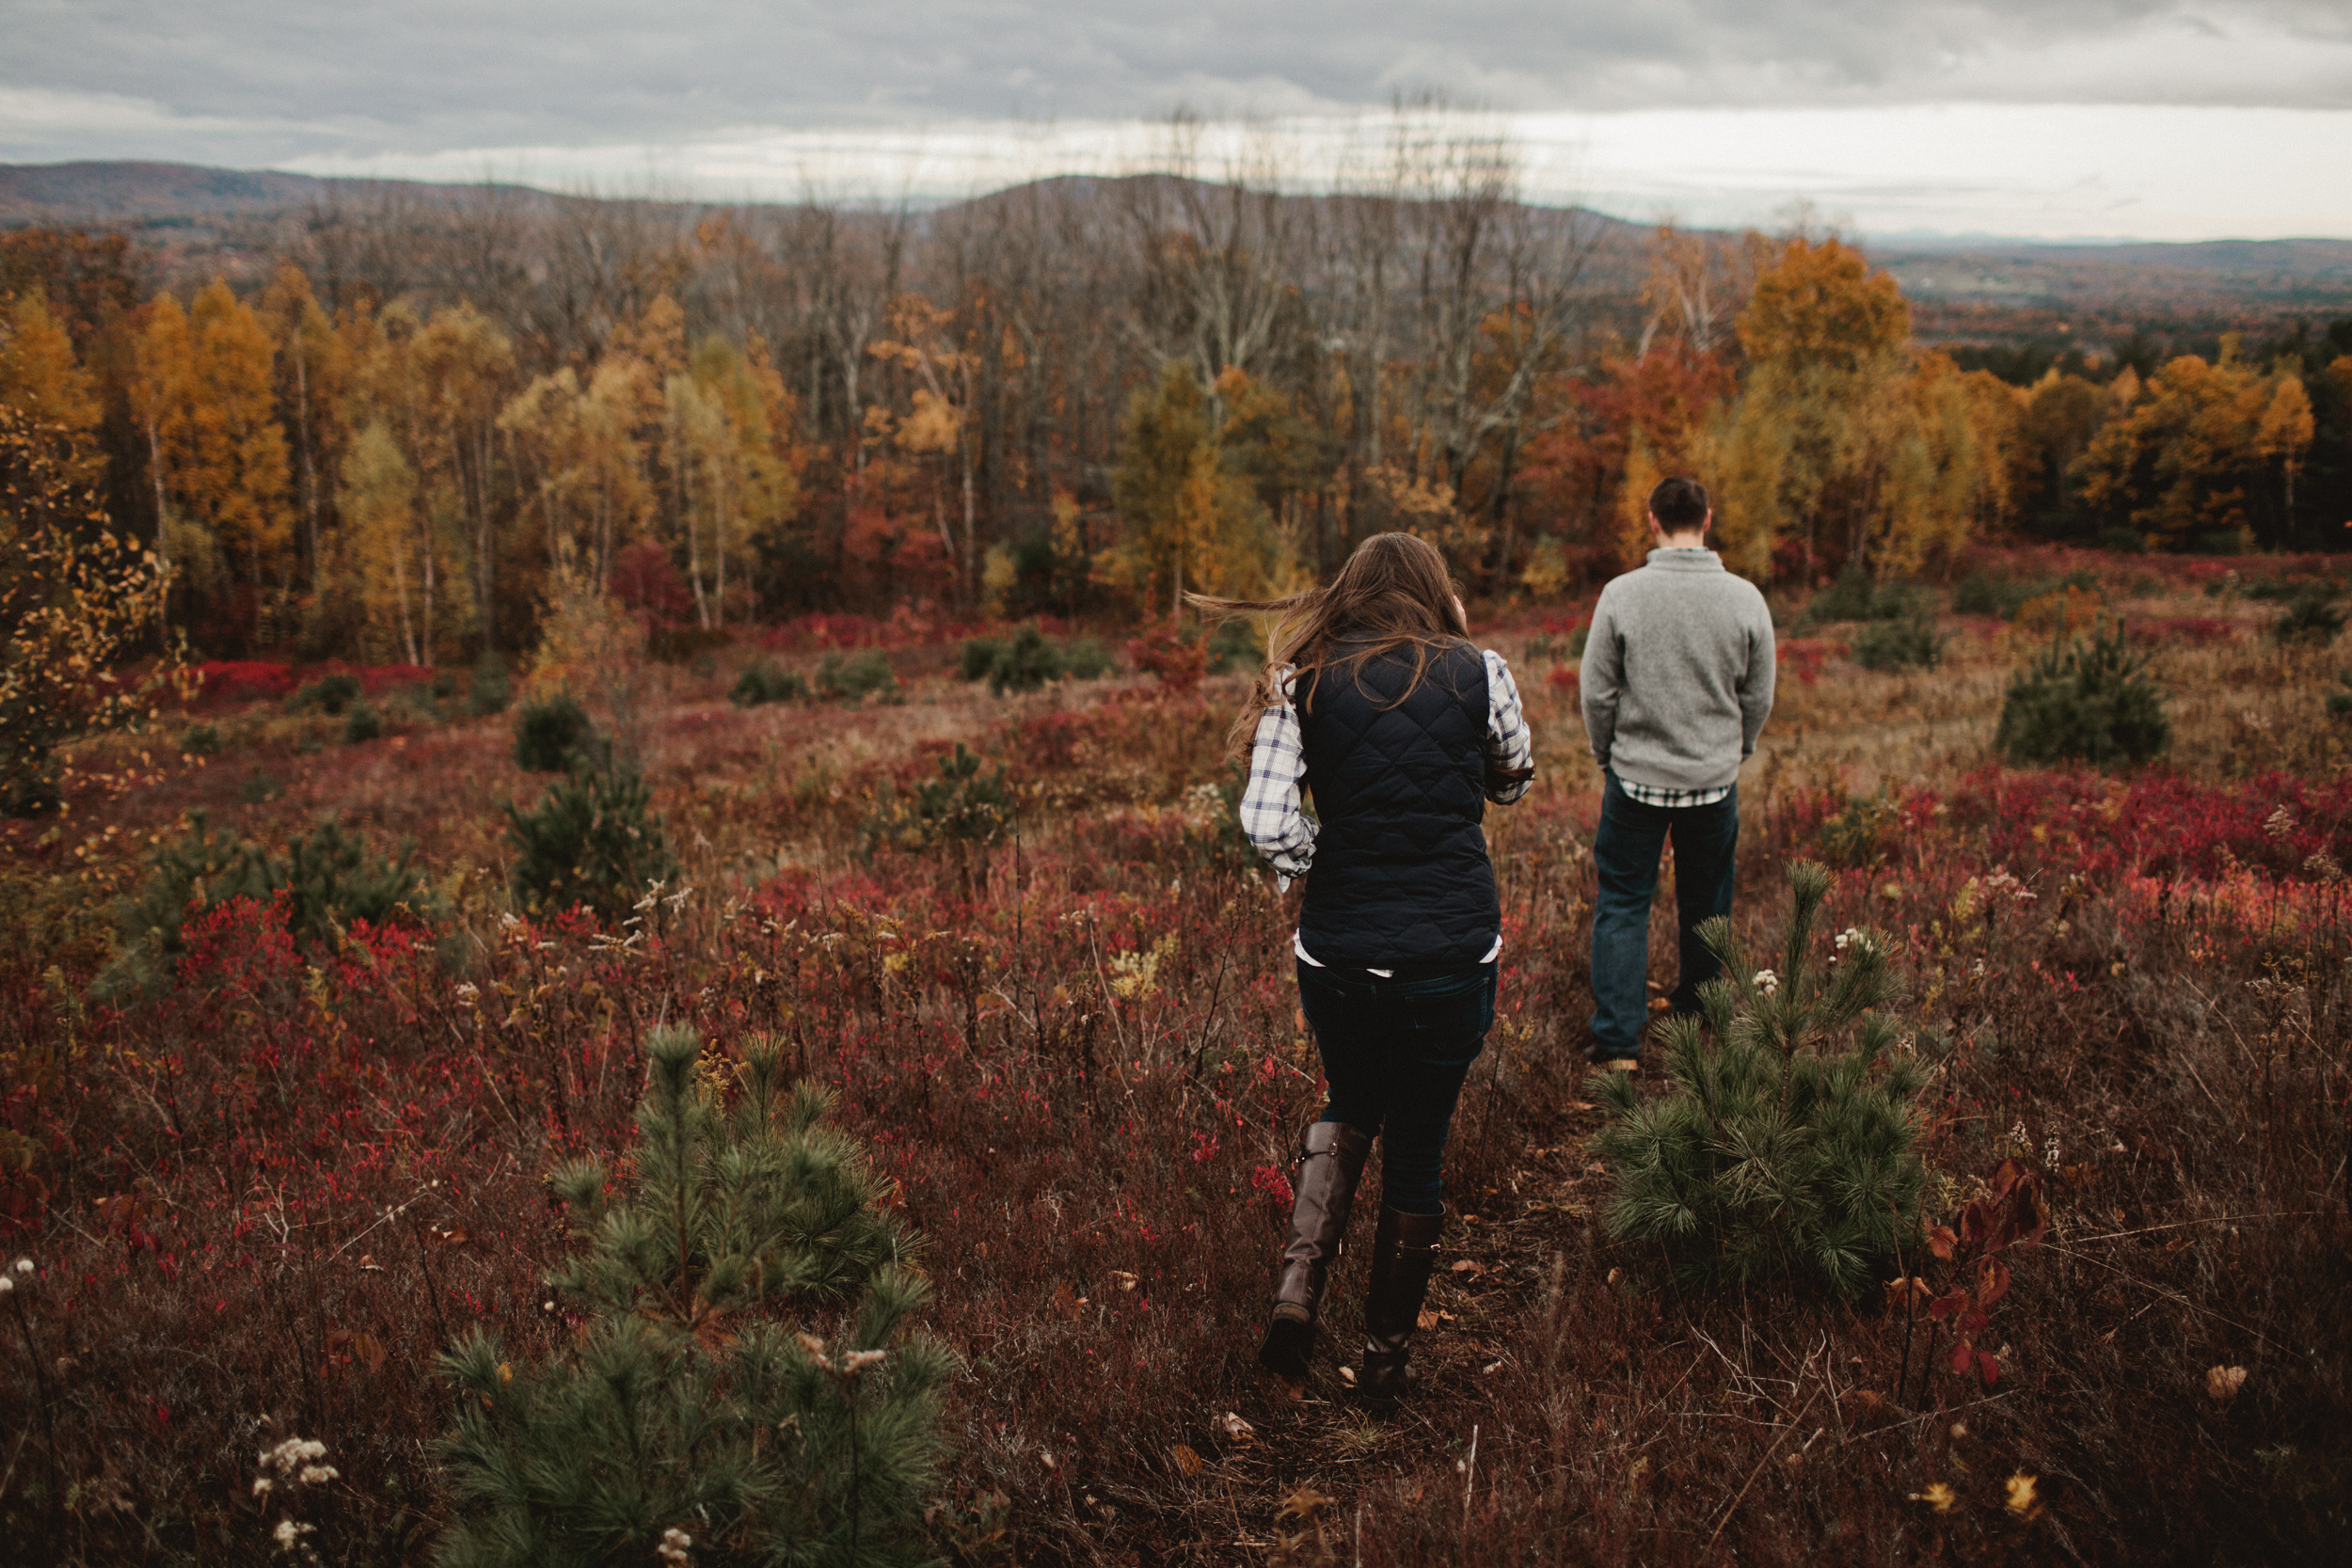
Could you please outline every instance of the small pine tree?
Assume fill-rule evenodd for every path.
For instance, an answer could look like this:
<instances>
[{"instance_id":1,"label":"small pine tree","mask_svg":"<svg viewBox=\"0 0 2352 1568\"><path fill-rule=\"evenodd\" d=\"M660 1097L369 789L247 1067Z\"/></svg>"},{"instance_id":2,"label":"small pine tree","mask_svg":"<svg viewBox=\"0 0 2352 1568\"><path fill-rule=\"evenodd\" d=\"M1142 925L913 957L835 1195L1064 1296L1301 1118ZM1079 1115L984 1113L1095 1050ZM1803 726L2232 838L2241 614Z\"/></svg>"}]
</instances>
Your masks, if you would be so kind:
<instances>
[{"instance_id":1,"label":"small pine tree","mask_svg":"<svg viewBox=\"0 0 2352 1568\"><path fill-rule=\"evenodd\" d=\"M416 845L404 841L395 859L378 855L331 819L290 842L282 860L226 829L214 830L203 812L195 812L187 836L156 848L138 892L114 906L116 955L92 981L91 993L103 1000L162 993L185 949L181 931L190 915L242 896L265 903L284 891L289 929L301 942L323 942L358 919L381 926L404 911L432 917L422 874L410 863Z\"/></svg>"},{"instance_id":2,"label":"small pine tree","mask_svg":"<svg viewBox=\"0 0 2352 1568\"><path fill-rule=\"evenodd\" d=\"M574 1343L543 1365L509 1363L497 1340L476 1330L441 1360L458 1396L455 1429L442 1445L460 1506L436 1557L447 1568L555 1568L691 1558L702 1564L911 1564L930 1560L919 1516L941 1449L939 1388L956 1364L944 1346L902 1329L929 1291L910 1266L913 1239L879 1207L885 1188L849 1137L822 1123L828 1099L810 1085L781 1092L778 1053L762 1042L746 1054L740 1096L729 1109L691 1030L669 1026L648 1037L649 1087L639 1113L640 1142L624 1177L590 1161L562 1167L552 1178L589 1249L548 1280L587 1320Z\"/></svg>"},{"instance_id":3,"label":"small pine tree","mask_svg":"<svg viewBox=\"0 0 2352 1568\"><path fill-rule=\"evenodd\" d=\"M650 813L651 790L635 772L616 768L600 769L580 766L551 785L537 806L527 813L509 803L504 807L516 857L510 881L516 900L532 910L555 911L584 905L608 923L620 922L652 883L669 879L677 870L660 818Z\"/></svg>"},{"instance_id":4,"label":"small pine tree","mask_svg":"<svg viewBox=\"0 0 2352 1568\"><path fill-rule=\"evenodd\" d=\"M1660 1026L1672 1092L1645 1102L1623 1072L1597 1074L1596 1088L1610 1120L1595 1143L1617 1184L1605 1222L1613 1235L1660 1243L1685 1278L1745 1281L1781 1275L1810 1278L1851 1299L1918 1232L1925 1168L1915 1149L1923 1120L1917 1101L1927 1071L1909 1050L1894 1050L1898 1027L1883 1010L1896 996L1883 939L1857 929L1840 935L1830 973L1819 974L1811 960L1814 927L1833 875L1815 862L1788 867L1795 900L1778 973L1752 968L1725 919L1709 920L1700 933L1727 967L1727 976L1701 988L1711 1044L1698 1020L1677 1015Z\"/></svg>"},{"instance_id":5,"label":"small pine tree","mask_svg":"<svg viewBox=\"0 0 2352 1568\"><path fill-rule=\"evenodd\" d=\"M514 756L518 767L532 772L562 772L597 752L600 742L587 711L578 700L567 692L526 702L518 712L514 728Z\"/></svg>"},{"instance_id":6,"label":"small pine tree","mask_svg":"<svg viewBox=\"0 0 2352 1568\"><path fill-rule=\"evenodd\" d=\"M903 694L888 658L881 650L869 649L844 659L839 654L828 654L820 660L815 680L816 689L827 697L848 703L859 703L870 696L884 705L903 700Z\"/></svg>"},{"instance_id":7,"label":"small pine tree","mask_svg":"<svg viewBox=\"0 0 2352 1568\"><path fill-rule=\"evenodd\" d=\"M346 672L334 672L302 687L287 700L288 709L293 712L317 711L334 717L343 716L354 705L364 703L364 690L357 677Z\"/></svg>"},{"instance_id":8,"label":"small pine tree","mask_svg":"<svg viewBox=\"0 0 2352 1568\"><path fill-rule=\"evenodd\" d=\"M2121 762L2144 762L2168 749L2171 736L2163 689L2146 673L2147 657L2130 652L2120 622L2085 640L2057 639L2018 674L2007 693L1994 745L2013 765L2040 765L2078 760L2103 768Z\"/></svg>"},{"instance_id":9,"label":"small pine tree","mask_svg":"<svg viewBox=\"0 0 2352 1568\"><path fill-rule=\"evenodd\" d=\"M1924 616L1912 616L1899 619L1873 622L1855 636L1852 644L1852 658L1864 669L1882 672L1935 667L1941 663L1945 639L1937 633L1932 622Z\"/></svg>"},{"instance_id":10,"label":"small pine tree","mask_svg":"<svg viewBox=\"0 0 2352 1568\"><path fill-rule=\"evenodd\" d=\"M505 660L495 649L485 648L475 665L468 692L467 703L469 713L477 719L505 710L511 700L511 682Z\"/></svg>"},{"instance_id":11,"label":"small pine tree","mask_svg":"<svg viewBox=\"0 0 2352 1568\"><path fill-rule=\"evenodd\" d=\"M991 846L1003 841L1016 815L1016 802L1006 784L1003 765L983 775L980 758L959 741L953 752L940 756L937 777L922 783L911 793L882 800L863 830L864 846L868 853L883 846L917 852L943 845L959 847Z\"/></svg>"},{"instance_id":12,"label":"small pine tree","mask_svg":"<svg viewBox=\"0 0 2352 1568\"><path fill-rule=\"evenodd\" d=\"M2296 642L2330 643L2343 629L2347 620L2346 612L2335 605L2337 591L2330 583L2316 581L2300 584L2273 626L2270 634L2273 640L2281 643Z\"/></svg>"},{"instance_id":13,"label":"small pine tree","mask_svg":"<svg viewBox=\"0 0 2352 1568\"><path fill-rule=\"evenodd\" d=\"M346 744L357 744L380 738L385 727L382 716L375 707L363 699L350 705L346 711L342 738Z\"/></svg>"},{"instance_id":14,"label":"small pine tree","mask_svg":"<svg viewBox=\"0 0 2352 1568\"><path fill-rule=\"evenodd\" d=\"M742 707L805 699L808 693L807 682L799 673L785 669L764 658L746 664L730 693L730 700L736 706Z\"/></svg>"}]
</instances>

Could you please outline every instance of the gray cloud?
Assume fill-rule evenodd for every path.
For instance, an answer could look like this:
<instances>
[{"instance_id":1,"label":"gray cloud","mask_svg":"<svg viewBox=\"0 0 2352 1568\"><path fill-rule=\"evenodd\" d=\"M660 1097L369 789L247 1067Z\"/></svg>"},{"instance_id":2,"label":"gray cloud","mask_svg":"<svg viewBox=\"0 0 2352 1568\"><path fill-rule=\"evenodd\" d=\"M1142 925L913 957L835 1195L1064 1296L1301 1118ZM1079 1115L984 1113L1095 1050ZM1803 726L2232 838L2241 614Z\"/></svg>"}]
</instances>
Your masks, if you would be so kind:
<instances>
[{"instance_id":1,"label":"gray cloud","mask_svg":"<svg viewBox=\"0 0 2352 1568\"><path fill-rule=\"evenodd\" d=\"M1210 109L1297 114L1353 110L1427 87L1501 110L1610 110L1678 104L1790 105L1956 101L2352 106L2352 10L2327 0L1652 0L1609 7L1536 0L1199 1L1188 7L1059 0L421 0L352 9L296 0L0 0L0 159L144 156L244 164L488 149L679 142L746 127L861 127L976 119L1151 117L1183 99Z\"/></svg>"}]
</instances>

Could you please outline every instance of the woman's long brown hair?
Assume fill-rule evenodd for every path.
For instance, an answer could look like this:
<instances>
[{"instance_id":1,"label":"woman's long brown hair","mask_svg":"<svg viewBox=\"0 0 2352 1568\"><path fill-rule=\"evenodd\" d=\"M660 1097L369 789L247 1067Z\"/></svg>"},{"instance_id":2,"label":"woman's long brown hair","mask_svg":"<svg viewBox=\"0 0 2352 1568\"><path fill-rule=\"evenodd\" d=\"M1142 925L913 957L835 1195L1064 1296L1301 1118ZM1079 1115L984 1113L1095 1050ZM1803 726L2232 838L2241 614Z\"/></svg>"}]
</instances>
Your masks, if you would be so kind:
<instances>
[{"instance_id":1,"label":"woman's long brown hair","mask_svg":"<svg viewBox=\"0 0 2352 1568\"><path fill-rule=\"evenodd\" d=\"M1470 639L1454 583L1438 550L1425 541L1406 532L1386 532L1363 540L1329 582L1280 599L1240 602L1187 594L1186 599L1205 613L1226 619L1255 613L1278 616L1268 639L1268 657L1247 708L1236 719L1229 736L1236 752L1246 754L1263 709L1282 703L1279 676L1285 665L1297 672L1293 687L1304 708L1312 703L1313 677L1328 667L1345 667L1360 681L1362 664L1369 658L1409 649L1413 663L1411 679L1394 702L1401 704L1424 678L1433 652Z\"/></svg>"}]
</instances>

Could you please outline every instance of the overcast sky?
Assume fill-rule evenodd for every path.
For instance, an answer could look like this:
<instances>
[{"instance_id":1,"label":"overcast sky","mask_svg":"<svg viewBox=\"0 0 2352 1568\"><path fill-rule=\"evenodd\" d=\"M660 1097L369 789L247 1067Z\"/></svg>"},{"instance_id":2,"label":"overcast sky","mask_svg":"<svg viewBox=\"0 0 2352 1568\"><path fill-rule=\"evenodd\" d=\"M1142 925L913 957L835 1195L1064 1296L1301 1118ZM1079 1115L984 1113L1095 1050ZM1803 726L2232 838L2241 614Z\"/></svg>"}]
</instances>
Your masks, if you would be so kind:
<instances>
[{"instance_id":1,"label":"overcast sky","mask_svg":"<svg viewBox=\"0 0 2352 1568\"><path fill-rule=\"evenodd\" d=\"M1756 222L1801 197L1867 229L2176 238L2352 233L2352 0L1634 0L1607 7L1542 0L1195 1L1184 6L1030 0L407 0L361 8L282 0L0 0L0 162L147 157L247 167L644 184L728 196L789 196L811 180L834 190L943 195L1065 168L1108 170L1153 161L1163 140L1149 127L1177 104L1276 121L1305 166L1398 95L1428 90L1509 117L1527 147L1530 189L1645 217L1671 210L1694 222Z\"/></svg>"}]
</instances>

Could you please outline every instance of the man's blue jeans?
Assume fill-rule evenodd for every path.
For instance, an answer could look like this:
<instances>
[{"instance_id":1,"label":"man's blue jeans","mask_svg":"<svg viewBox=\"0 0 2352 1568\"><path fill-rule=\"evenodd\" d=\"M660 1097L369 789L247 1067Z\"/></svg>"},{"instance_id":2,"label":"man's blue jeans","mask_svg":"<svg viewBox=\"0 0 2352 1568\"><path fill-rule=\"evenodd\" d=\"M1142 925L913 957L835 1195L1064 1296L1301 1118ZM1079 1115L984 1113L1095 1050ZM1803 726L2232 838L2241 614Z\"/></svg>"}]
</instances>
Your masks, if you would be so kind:
<instances>
[{"instance_id":1,"label":"man's blue jeans","mask_svg":"<svg viewBox=\"0 0 2352 1568\"><path fill-rule=\"evenodd\" d=\"M1347 971L1298 963L1296 968L1301 1006L1314 1035L1328 1085L1328 1101L1320 1120L1339 1122L1381 1136L1383 1202L1406 1214L1442 1214L1442 1158L1460 1089L1494 1020L1500 964L1490 962L1409 978L1384 978L1362 970Z\"/></svg>"},{"instance_id":2,"label":"man's blue jeans","mask_svg":"<svg viewBox=\"0 0 2352 1568\"><path fill-rule=\"evenodd\" d=\"M1595 1056L1634 1056L1648 1018L1646 997L1649 916L1663 847L1671 835L1676 860L1675 880L1679 933L1679 975L1669 1005L1677 1012L1698 1012L1697 987L1721 974L1721 964L1693 933L1700 922L1732 911L1739 818L1737 791L1712 805L1660 808L1631 800L1612 772L1606 773L1600 821L1594 847L1598 887L1594 917L1590 976L1597 1006L1591 1022Z\"/></svg>"}]
</instances>

